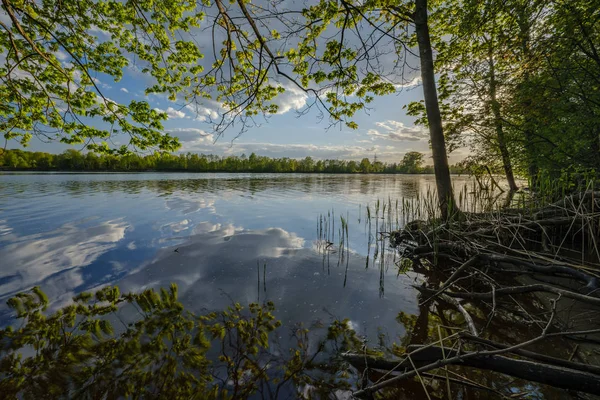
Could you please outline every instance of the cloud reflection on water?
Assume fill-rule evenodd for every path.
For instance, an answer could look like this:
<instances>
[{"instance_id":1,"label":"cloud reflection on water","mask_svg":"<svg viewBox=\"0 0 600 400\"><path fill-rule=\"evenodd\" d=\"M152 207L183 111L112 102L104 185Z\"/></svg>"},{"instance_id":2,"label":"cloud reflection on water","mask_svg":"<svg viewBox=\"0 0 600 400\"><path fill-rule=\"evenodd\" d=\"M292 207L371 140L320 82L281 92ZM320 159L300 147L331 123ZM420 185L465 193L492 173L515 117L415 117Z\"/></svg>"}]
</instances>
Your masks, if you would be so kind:
<instances>
[{"instance_id":1,"label":"cloud reflection on water","mask_svg":"<svg viewBox=\"0 0 600 400\"><path fill-rule=\"evenodd\" d=\"M14 236L9 243L0 248L0 258L2 265L0 272L0 291L3 299L15 293L43 283L50 297L60 293L68 292L81 285L84 281L80 269L93 263L103 254L116 247L118 242L125 238L125 232L128 226L123 220L112 220L89 226L89 222L75 223L66 223L56 230L44 233L21 236Z\"/></svg>"},{"instance_id":2,"label":"cloud reflection on water","mask_svg":"<svg viewBox=\"0 0 600 400\"><path fill-rule=\"evenodd\" d=\"M390 289L385 298L380 298L378 289L380 276L379 271L365 270L365 258L351 252L348 256L348 281L344 288L345 265L338 265L332 258L330 265L326 265L322 257L312 249L304 246L305 239L279 228L272 228L260 230L246 230L230 225L211 224L206 222L194 227L195 234L187 239L185 243L160 250L154 259L123 278L118 283L122 291L138 291L148 288L166 287L171 283L178 283L181 301L189 308L198 311L205 309L220 309L229 305L232 300L245 304L258 301L273 300L278 308L277 316L286 324L301 322L308 324L318 321L328 321L333 317L350 318L358 329L376 338L377 327L393 321L399 310L416 313L415 292L410 286L415 276L396 276L393 270L384 271ZM387 327L391 333L399 333L400 327L395 324Z\"/></svg>"},{"instance_id":3,"label":"cloud reflection on water","mask_svg":"<svg viewBox=\"0 0 600 400\"><path fill-rule=\"evenodd\" d=\"M194 307L223 308L230 300L223 292L243 303L270 298L277 304L279 316L287 323L327 320L332 316L349 317L360 330L387 324L396 327L393 321L399 310L414 311L415 295L410 277L397 277L386 252L384 265L385 297L380 297L381 274L379 261L365 269L367 227L364 220L364 206L379 196L384 199L414 196L434 180L428 176L286 175L178 174L32 175L2 175L0 184L12 190L0 194L0 203L3 213L0 231L8 233L0 237L0 296L3 301L11 294L40 284L57 306L77 292L116 283L127 291L179 282L184 302ZM317 217L333 207L338 215L345 215L350 224L349 237L348 269L332 254L325 258L313 246ZM262 267L266 263L266 294ZM90 214L101 216L102 220L89 219Z\"/></svg>"}]
</instances>

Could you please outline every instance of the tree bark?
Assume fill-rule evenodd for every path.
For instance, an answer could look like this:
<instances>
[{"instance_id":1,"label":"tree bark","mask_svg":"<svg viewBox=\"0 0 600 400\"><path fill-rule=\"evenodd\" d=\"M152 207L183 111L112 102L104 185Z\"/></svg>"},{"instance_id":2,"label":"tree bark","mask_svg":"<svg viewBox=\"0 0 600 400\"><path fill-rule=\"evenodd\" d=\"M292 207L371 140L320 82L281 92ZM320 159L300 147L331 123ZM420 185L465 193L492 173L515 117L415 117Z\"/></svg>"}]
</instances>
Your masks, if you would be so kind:
<instances>
[{"instance_id":1,"label":"tree bark","mask_svg":"<svg viewBox=\"0 0 600 400\"><path fill-rule=\"evenodd\" d=\"M528 162L527 166L532 188L536 188L539 170L536 158L534 142L533 122L529 116L532 102L531 96L528 92L522 102L523 112L525 116L524 136L525 142L525 146ZM518 17L519 33L521 44L522 57L521 64L526 66L521 86L526 92L530 91L529 85L530 75L528 68L531 61L530 40L530 27L528 11L525 6L518 11ZM522 92L520 95L523 96Z\"/></svg>"},{"instance_id":2,"label":"tree bark","mask_svg":"<svg viewBox=\"0 0 600 400\"><path fill-rule=\"evenodd\" d=\"M489 86L491 102L491 105L496 133L497 137L497 141L501 155L503 166L508 184L511 191L516 191L518 188L515 181L509 152L506 143L502 121L500 107L500 105L497 99L497 83L495 73L495 64L493 58L493 50L490 44L489 51L490 81Z\"/></svg>"},{"instance_id":3,"label":"tree bark","mask_svg":"<svg viewBox=\"0 0 600 400\"><path fill-rule=\"evenodd\" d=\"M453 192L443 131L440 111L435 80L434 64L428 24L427 5L427 0L415 0L415 10L414 19L420 57L421 75L427 116L429 128L439 205L443 219L448 219L457 208Z\"/></svg>"}]
</instances>

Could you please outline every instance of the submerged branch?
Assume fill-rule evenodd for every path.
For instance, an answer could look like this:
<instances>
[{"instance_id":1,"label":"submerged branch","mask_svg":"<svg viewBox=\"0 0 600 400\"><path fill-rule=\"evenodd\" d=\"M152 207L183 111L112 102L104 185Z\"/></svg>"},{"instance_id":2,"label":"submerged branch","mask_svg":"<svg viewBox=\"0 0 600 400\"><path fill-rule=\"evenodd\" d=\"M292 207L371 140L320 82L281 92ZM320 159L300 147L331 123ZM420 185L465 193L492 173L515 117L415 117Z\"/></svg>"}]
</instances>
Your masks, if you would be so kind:
<instances>
[{"instance_id":1,"label":"submerged branch","mask_svg":"<svg viewBox=\"0 0 600 400\"><path fill-rule=\"evenodd\" d=\"M600 366L578 363L530 351L521 349L515 349L510 352L530 359L549 364L595 374L600 375ZM509 347L508 345L485 339L465 333L461 333L460 337L466 341L482 344L499 349L505 349Z\"/></svg>"},{"instance_id":2,"label":"submerged branch","mask_svg":"<svg viewBox=\"0 0 600 400\"><path fill-rule=\"evenodd\" d=\"M600 375L590 372L537 362L525 360L518 360L494 354L484 351L463 353L438 347L430 347L410 357L417 367L394 377L354 393L356 398L366 398L373 393L390 386L402 380L414 377L419 373L430 371L448 365L458 365L488 370L512 376L518 378L550 385L559 388L594 394L600 393ZM367 359L368 365L373 368L390 369L397 366L399 362L379 359ZM359 358L364 356L350 357L348 356L344 358L355 366L366 367L365 362L360 363ZM417 350L421 346L409 346L408 350ZM406 363L406 369L410 368L410 364ZM506 352L511 349L507 347Z\"/></svg>"},{"instance_id":3,"label":"submerged branch","mask_svg":"<svg viewBox=\"0 0 600 400\"><path fill-rule=\"evenodd\" d=\"M593 305L600 306L600 298L581 294L544 284L534 284L530 285L499 288L489 292L458 292L444 291L444 294L451 297L472 300L492 300L496 296L518 294L536 292L545 292L557 294L569 298ZM426 294L436 294L435 290L414 285L413 286L418 290Z\"/></svg>"}]
</instances>

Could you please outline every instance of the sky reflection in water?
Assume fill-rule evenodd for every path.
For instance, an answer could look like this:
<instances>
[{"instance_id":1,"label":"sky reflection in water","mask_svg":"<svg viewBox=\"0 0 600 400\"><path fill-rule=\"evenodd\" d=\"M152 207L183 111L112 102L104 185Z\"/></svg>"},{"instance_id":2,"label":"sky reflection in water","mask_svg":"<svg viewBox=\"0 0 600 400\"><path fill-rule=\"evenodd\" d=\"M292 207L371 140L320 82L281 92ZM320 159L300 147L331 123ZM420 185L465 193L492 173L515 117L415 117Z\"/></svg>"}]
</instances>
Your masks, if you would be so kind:
<instances>
[{"instance_id":1,"label":"sky reflection in water","mask_svg":"<svg viewBox=\"0 0 600 400\"><path fill-rule=\"evenodd\" d=\"M0 320L5 324L10 317L4 304L8 296L40 284L53 301L53 307L64 305L78 292L115 284L127 291L178 283L183 303L195 310L222 308L234 300L242 303L270 299L276 303L279 318L286 324L328 322L332 316L350 319L359 333L375 338L379 328L392 336L403 333L394 320L399 311L416 314L415 292L410 286L418 276L411 274L398 276L390 250L381 275L379 261L365 269L368 246L368 233L365 224L365 206L379 199L411 198L433 186L433 176L284 175L167 174L0 174ZM349 249L348 266L338 262L339 252L324 257L316 249L318 217L333 209L339 225L339 215L347 216L349 223ZM382 297L380 290L382 278L386 288ZM466 180L459 179L454 184L462 185ZM263 283L264 263L266 267L266 279Z\"/></svg>"}]
</instances>

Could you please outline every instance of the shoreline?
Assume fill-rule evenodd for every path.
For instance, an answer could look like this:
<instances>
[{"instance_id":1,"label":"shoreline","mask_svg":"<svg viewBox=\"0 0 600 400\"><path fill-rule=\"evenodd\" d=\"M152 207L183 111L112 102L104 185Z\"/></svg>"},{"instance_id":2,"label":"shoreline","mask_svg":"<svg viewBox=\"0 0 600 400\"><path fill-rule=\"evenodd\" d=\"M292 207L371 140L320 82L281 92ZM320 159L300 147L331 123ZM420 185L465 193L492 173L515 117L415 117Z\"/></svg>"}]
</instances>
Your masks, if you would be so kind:
<instances>
[{"instance_id":1,"label":"shoreline","mask_svg":"<svg viewBox=\"0 0 600 400\"><path fill-rule=\"evenodd\" d=\"M250 174L263 175L267 174L272 175L340 175L363 176L395 175L410 176L435 176L435 173L391 173L387 172L373 173L365 173L357 172L353 173L347 172L303 172L299 171L291 172L272 172L267 171L263 172L255 171L200 171L178 170L151 170L129 171L125 170L97 171L89 171L83 170L79 171L69 170L44 170L22 169L0 169L0 175L20 175L29 174L33 175L40 174L56 175L69 174L95 175L106 174L194 174ZM452 176L463 176L468 175L467 173L451 173Z\"/></svg>"}]
</instances>

